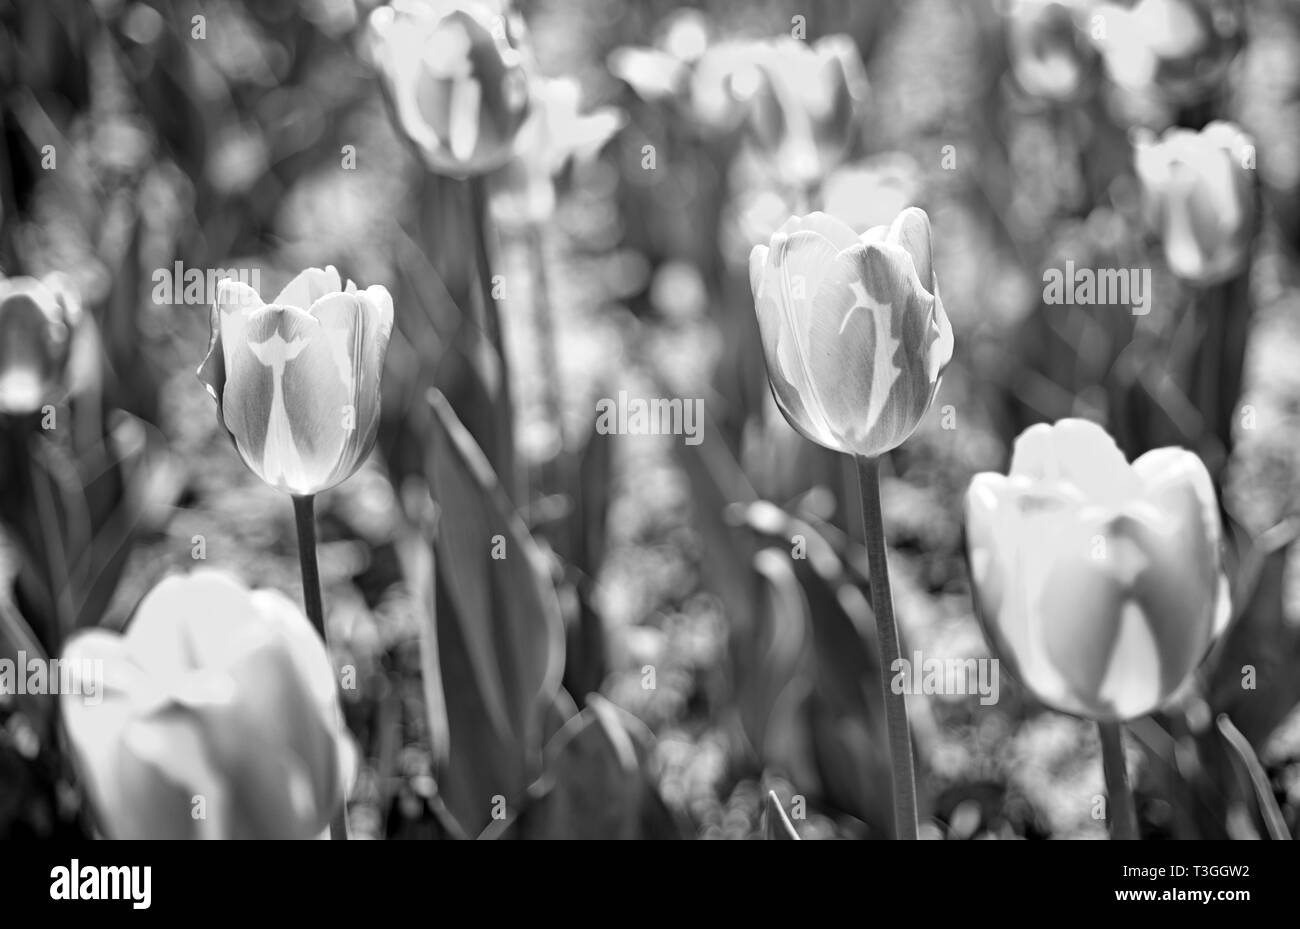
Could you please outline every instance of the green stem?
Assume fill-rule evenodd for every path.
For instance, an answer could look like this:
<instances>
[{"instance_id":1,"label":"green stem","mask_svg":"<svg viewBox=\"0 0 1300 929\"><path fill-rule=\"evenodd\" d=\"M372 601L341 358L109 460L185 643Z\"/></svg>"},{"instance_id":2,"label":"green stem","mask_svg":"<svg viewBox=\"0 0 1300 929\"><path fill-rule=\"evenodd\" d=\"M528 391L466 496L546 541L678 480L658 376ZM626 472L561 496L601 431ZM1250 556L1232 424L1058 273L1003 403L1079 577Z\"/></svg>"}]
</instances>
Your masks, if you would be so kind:
<instances>
[{"instance_id":1,"label":"green stem","mask_svg":"<svg viewBox=\"0 0 1300 929\"><path fill-rule=\"evenodd\" d=\"M1107 818L1113 840L1127 840L1139 838L1134 801L1128 778L1120 724L1116 722L1098 721L1098 728L1101 744L1103 770L1107 793Z\"/></svg>"},{"instance_id":2,"label":"green stem","mask_svg":"<svg viewBox=\"0 0 1300 929\"><path fill-rule=\"evenodd\" d=\"M470 217L481 314L480 323L492 346L498 352L504 372L506 361L499 316L493 293L491 262L488 244L488 199L485 179L481 176L472 176L467 181L470 197Z\"/></svg>"},{"instance_id":3,"label":"green stem","mask_svg":"<svg viewBox=\"0 0 1300 929\"><path fill-rule=\"evenodd\" d=\"M522 501L514 454L513 426L514 417L509 360L504 342L498 305L493 295L493 278L488 240L488 198L485 177L472 175L467 181L470 198L470 216L480 308L479 324L497 358L499 376L496 398L496 456L489 456L511 499Z\"/></svg>"},{"instance_id":4,"label":"green stem","mask_svg":"<svg viewBox=\"0 0 1300 929\"><path fill-rule=\"evenodd\" d=\"M882 670L881 679L891 756L895 828L896 836L901 839L917 839L918 823L914 764L905 693L895 693L890 684L892 670L900 657L899 637L894 615L887 560L885 537L881 511L878 458L857 457L857 463L870 575L872 602L877 628Z\"/></svg>"},{"instance_id":5,"label":"green stem","mask_svg":"<svg viewBox=\"0 0 1300 929\"><path fill-rule=\"evenodd\" d=\"M304 605L309 619L322 642L328 647L324 624L322 598L316 548L316 534L314 510L314 495L292 496L297 533L298 549L304 596ZM332 840L344 840L348 838L346 814L346 798L344 798L332 814L330 824L330 835Z\"/></svg>"}]
</instances>

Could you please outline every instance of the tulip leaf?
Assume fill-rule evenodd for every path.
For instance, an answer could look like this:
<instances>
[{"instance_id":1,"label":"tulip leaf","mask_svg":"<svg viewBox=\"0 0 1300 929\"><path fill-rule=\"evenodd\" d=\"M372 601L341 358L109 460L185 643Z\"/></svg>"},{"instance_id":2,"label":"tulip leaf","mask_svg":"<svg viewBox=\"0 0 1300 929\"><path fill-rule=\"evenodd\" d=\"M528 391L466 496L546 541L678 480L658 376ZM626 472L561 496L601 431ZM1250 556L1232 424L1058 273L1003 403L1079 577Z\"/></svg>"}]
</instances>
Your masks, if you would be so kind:
<instances>
[{"instance_id":1,"label":"tulip leaf","mask_svg":"<svg viewBox=\"0 0 1300 929\"><path fill-rule=\"evenodd\" d=\"M802 710L817 776L807 781L808 775L792 772L802 785L817 783L826 803L867 823L879 835L891 835L890 768L881 694L881 673L871 606L851 564L845 564L851 553L840 554L817 528L768 503L748 506L744 518L749 528L770 544L788 551L790 539L802 538L806 544L805 558L788 558L806 603L809 647L801 672L810 684Z\"/></svg>"},{"instance_id":2,"label":"tulip leaf","mask_svg":"<svg viewBox=\"0 0 1300 929\"><path fill-rule=\"evenodd\" d=\"M1217 720L1219 731L1241 765L1254 792L1270 838L1277 840L1290 840L1290 835L1283 816L1261 763L1253 748L1226 714L1221 714Z\"/></svg>"},{"instance_id":3,"label":"tulip leaf","mask_svg":"<svg viewBox=\"0 0 1300 929\"><path fill-rule=\"evenodd\" d=\"M594 429L594 421L581 449L564 453L556 462L563 471L566 495L571 503L569 511L554 529L556 547L567 563L566 575L571 592L572 610L566 617L568 621L564 683L571 693L583 694L598 690L608 671L607 639L604 618L596 607L595 583L604 553L610 480L612 476L614 437L601 435Z\"/></svg>"},{"instance_id":4,"label":"tulip leaf","mask_svg":"<svg viewBox=\"0 0 1300 929\"><path fill-rule=\"evenodd\" d=\"M435 743L436 778L443 803L465 833L476 836L503 813L512 818L524 802L527 789L540 772L542 739L546 718L559 689L563 658L563 632L557 598L534 542L510 504L484 456L440 393L429 398L435 415L432 440L426 468L438 514L434 544L432 634L425 637L426 672L437 669L442 694L428 709L443 718L430 721Z\"/></svg>"},{"instance_id":5,"label":"tulip leaf","mask_svg":"<svg viewBox=\"0 0 1300 929\"><path fill-rule=\"evenodd\" d=\"M637 745L619 711L605 699L593 694L583 712L569 721L547 748L547 780L551 782L550 789L530 816L529 833L531 837L579 839L636 839L644 784Z\"/></svg>"},{"instance_id":6,"label":"tulip leaf","mask_svg":"<svg viewBox=\"0 0 1300 929\"><path fill-rule=\"evenodd\" d=\"M29 661L34 660L45 662L47 656L34 631L21 614L7 590L0 590L0 658L13 663L17 669L17 674L27 674L26 664L18 664L17 658L21 653ZM33 720L37 720L42 738L46 733L46 726L52 714L55 703L42 695L24 694L11 697Z\"/></svg>"},{"instance_id":7,"label":"tulip leaf","mask_svg":"<svg viewBox=\"0 0 1300 929\"><path fill-rule=\"evenodd\" d=\"M755 550L750 539L727 522L726 514L733 501L748 503L758 499L740 467L723 442L704 441L696 445L673 443L678 463L691 483L694 520L701 536L702 578L727 607L729 621L733 623L732 638L748 634L749 617L753 616L757 585L751 564ZM714 422L705 411L704 435L717 435Z\"/></svg>"},{"instance_id":8,"label":"tulip leaf","mask_svg":"<svg viewBox=\"0 0 1300 929\"><path fill-rule=\"evenodd\" d=\"M1232 600L1241 607L1207 663L1210 669L1206 698L1215 713L1228 713L1250 744L1262 744L1300 702L1300 677L1293 672L1300 657L1300 627L1289 619L1285 605L1287 564L1300 530L1300 523L1284 522L1260 535L1242 557ZM1244 673L1252 675L1253 689L1242 689Z\"/></svg>"},{"instance_id":9,"label":"tulip leaf","mask_svg":"<svg viewBox=\"0 0 1300 929\"><path fill-rule=\"evenodd\" d=\"M764 814L764 838L768 840L799 840L800 838L784 810L779 799L774 791L769 790L766 799Z\"/></svg>"},{"instance_id":10,"label":"tulip leaf","mask_svg":"<svg viewBox=\"0 0 1300 929\"><path fill-rule=\"evenodd\" d=\"M589 694L582 714L571 718L546 747L545 793L527 814L525 834L528 838L571 839L680 838L680 828L662 801L646 768L654 738L644 723L597 694Z\"/></svg>"},{"instance_id":11,"label":"tulip leaf","mask_svg":"<svg viewBox=\"0 0 1300 929\"><path fill-rule=\"evenodd\" d=\"M749 639L732 647L738 659L735 669L738 703L743 727L758 757L801 783L816 783L808 734L796 711L804 704L810 685L808 678L810 633L807 602L787 551L773 547L763 549L754 557L754 568L763 581Z\"/></svg>"}]
</instances>

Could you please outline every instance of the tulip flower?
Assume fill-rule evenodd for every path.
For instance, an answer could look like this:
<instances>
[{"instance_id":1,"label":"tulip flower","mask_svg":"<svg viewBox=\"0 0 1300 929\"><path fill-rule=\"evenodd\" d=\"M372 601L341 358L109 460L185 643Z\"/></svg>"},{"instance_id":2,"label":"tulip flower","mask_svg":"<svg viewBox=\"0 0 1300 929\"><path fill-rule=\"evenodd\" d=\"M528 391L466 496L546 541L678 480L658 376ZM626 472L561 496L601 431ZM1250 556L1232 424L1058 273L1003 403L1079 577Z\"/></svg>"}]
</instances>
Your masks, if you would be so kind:
<instances>
[{"instance_id":1,"label":"tulip flower","mask_svg":"<svg viewBox=\"0 0 1300 929\"><path fill-rule=\"evenodd\" d=\"M670 104L681 121L701 135L721 135L735 130L745 118L747 102L733 81L752 65L757 47L751 41L715 40L712 27L706 15L696 9L682 8L668 15L661 25L656 43L651 47L623 46L610 53L607 63L610 73L628 84L646 102Z\"/></svg>"},{"instance_id":2,"label":"tulip flower","mask_svg":"<svg viewBox=\"0 0 1300 929\"><path fill-rule=\"evenodd\" d=\"M925 212L909 207L888 226L871 227L859 237L843 222L820 212L792 218L764 245L755 246L750 255L750 279L771 388L778 407L797 432L829 449L853 455L858 470L874 613L883 668L900 659L899 636L894 618L880 496L879 456L901 444L914 430L932 402L953 348L952 332L938 294L931 252L931 229ZM913 758L905 697L881 681L891 753L896 836L913 840L918 834Z\"/></svg>"},{"instance_id":3,"label":"tulip flower","mask_svg":"<svg viewBox=\"0 0 1300 929\"><path fill-rule=\"evenodd\" d=\"M359 468L375 444L380 412L380 379L393 322L393 305L388 291L378 284L361 291L349 280L345 288L333 266L301 272L267 306L248 285L230 280L220 281L211 316L211 342L198 375L217 404L218 417L247 466L265 482L297 496L310 496L339 484Z\"/></svg>"},{"instance_id":4,"label":"tulip flower","mask_svg":"<svg viewBox=\"0 0 1300 929\"><path fill-rule=\"evenodd\" d=\"M584 113L580 105L581 91L577 81L566 78L536 80L529 117L519 132L516 154L498 176L500 181L494 206L502 218L536 224L544 223L551 218L556 204L555 181L571 163L583 164L594 158L625 122L625 115L615 107L603 107Z\"/></svg>"},{"instance_id":5,"label":"tulip flower","mask_svg":"<svg viewBox=\"0 0 1300 929\"><path fill-rule=\"evenodd\" d=\"M756 245L750 254L750 278L771 387L778 406L795 430L822 446L859 457L874 458L900 445L916 428L932 402L953 349L953 335L939 295L931 257L931 229L926 213L911 207L899 214L890 227L873 227L859 237L846 224L822 212L789 219L772 237L769 246Z\"/></svg>"},{"instance_id":6,"label":"tulip flower","mask_svg":"<svg viewBox=\"0 0 1300 929\"><path fill-rule=\"evenodd\" d=\"M1228 618L1227 582L1221 567L1219 518L1212 481L1202 461L1190 451L1167 447L1145 453L1130 465L1104 429L1083 419L1031 426L1017 439L1008 476L985 472L974 477L966 497L967 544L978 615L996 652L1009 663L1019 680L1049 706L1078 716L1107 721L1132 719L1160 709L1188 680Z\"/></svg>"},{"instance_id":7,"label":"tulip flower","mask_svg":"<svg viewBox=\"0 0 1300 929\"><path fill-rule=\"evenodd\" d=\"M1254 147L1249 137L1231 124L1216 120L1198 132L1177 128L1171 129L1157 142L1141 136L1135 147L1135 167L1142 188L1145 211L1150 225L1160 235L1169 267L1180 278L1199 285L1218 283L1244 271L1249 261L1251 244L1260 223L1254 176Z\"/></svg>"},{"instance_id":8,"label":"tulip flower","mask_svg":"<svg viewBox=\"0 0 1300 929\"><path fill-rule=\"evenodd\" d=\"M1128 7L1106 2L1091 9L1089 33L1103 57L1109 77L1120 87L1139 94L1155 94L1176 105L1195 103L1221 88L1232 61L1242 45L1244 12L1240 0L1140 0Z\"/></svg>"},{"instance_id":9,"label":"tulip flower","mask_svg":"<svg viewBox=\"0 0 1300 929\"><path fill-rule=\"evenodd\" d=\"M1085 33L1087 7L1078 0L1021 0L1010 9L1006 25L1008 50L1012 73L1020 87L1031 96L1058 103L1076 100L1090 90L1099 55Z\"/></svg>"},{"instance_id":10,"label":"tulip flower","mask_svg":"<svg viewBox=\"0 0 1300 929\"><path fill-rule=\"evenodd\" d=\"M740 96L750 99L749 127L758 152L781 182L801 192L818 185L847 155L861 127L858 115L867 93L866 71L854 40L845 34L826 36L811 45L788 36L756 45L752 52L753 66L732 80Z\"/></svg>"},{"instance_id":11,"label":"tulip flower","mask_svg":"<svg viewBox=\"0 0 1300 929\"><path fill-rule=\"evenodd\" d=\"M530 111L528 86L512 20L501 8L481 3L454 4L427 0L397 0L372 12L369 22L372 55L398 127L418 151L429 169L436 173L459 178L481 175L501 166L511 157L516 134Z\"/></svg>"},{"instance_id":12,"label":"tulip flower","mask_svg":"<svg viewBox=\"0 0 1300 929\"><path fill-rule=\"evenodd\" d=\"M342 801L349 748L343 740L332 667L323 646L293 602L275 591L251 591L222 571L202 570L163 580L143 598L125 635L94 629L71 639L63 655L70 668L102 670L98 688L84 686L60 698L67 737L102 832L110 838L313 838L320 835Z\"/></svg>"},{"instance_id":13,"label":"tulip flower","mask_svg":"<svg viewBox=\"0 0 1300 929\"><path fill-rule=\"evenodd\" d=\"M26 415L40 411L45 404L61 400L67 390L67 372L75 328L81 317L80 303L71 287L61 275L51 275L39 280L29 277L0 278L0 415Z\"/></svg>"}]
</instances>

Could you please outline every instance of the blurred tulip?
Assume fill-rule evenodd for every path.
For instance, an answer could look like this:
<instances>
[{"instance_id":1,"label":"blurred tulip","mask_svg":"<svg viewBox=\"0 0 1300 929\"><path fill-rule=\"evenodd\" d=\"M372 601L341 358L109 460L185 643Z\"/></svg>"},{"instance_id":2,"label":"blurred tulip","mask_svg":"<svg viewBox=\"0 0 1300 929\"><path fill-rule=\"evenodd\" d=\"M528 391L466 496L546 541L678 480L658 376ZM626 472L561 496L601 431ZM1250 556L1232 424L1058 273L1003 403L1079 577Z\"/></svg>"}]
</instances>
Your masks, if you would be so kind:
<instances>
[{"instance_id":1,"label":"blurred tulip","mask_svg":"<svg viewBox=\"0 0 1300 929\"><path fill-rule=\"evenodd\" d=\"M1175 105L1197 102L1222 87L1228 69L1242 45L1244 12L1240 0L1140 0L1130 8L1106 2L1095 7L1090 18L1090 34L1103 56L1109 76L1122 88L1139 93L1155 92Z\"/></svg>"},{"instance_id":2,"label":"blurred tulip","mask_svg":"<svg viewBox=\"0 0 1300 929\"><path fill-rule=\"evenodd\" d=\"M102 831L110 838L316 838L341 802L350 749L342 740L333 671L324 647L294 603L276 591L250 591L224 572L203 570L164 580L143 598L125 636L96 629L71 639L63 655L72 668L102 668L102 688L94 699L66 694L60 698L67 735Z\"/></svg>"},{"instance_id":3,"label":"blurred tulip","mask_svg":"<svg viewBox=\"0 0 1300 929\"><path fill-rule=\"evenodd\" d=\"M827 177L822 188L822 199L827 212L843 221L857 232L863 232L875 225L887 224L911 203L915 202L921 190L921 170L915 159L901 152L884 152L867 159L839 167Z\"/></svg>"},{"instance_id":4,"label":"blurred tulip","mask_svg":"<svg viewBox=\"0 0 1300 929\"><path fill-rule=\"evenodd\" d=\"M45 404L62 400L68 389L68 367L75 329L81 317L80 303L69 283L60 275L50 275L40 280L28 277L0 278L0 415L24 415L40 411Z\"/></svg>"},{"instance_id":5,"label":"blurred tulip","mask_svg":"<svg viewBox=\"0 0 1300 929\"><path fill-rule=\"evenodd\" d=\"M1254 147L1249 137L1228 122L1213 122L1198 133L1180 128L1171 129L1157 142L1141 137L1135 146L1135 168L1141 184L1148 222L1161 237L1169 268L1182 279L1199 284L1212 284L1244 271L1259 222L1254 165Z\"/></svg>"},{"instance_id":6,"label":"blurred tulip","mask_svg":"<svg viewBox=\"0 0 1300 929\"><path fill-rule=\"evenodd\" d=\"M809 439L828 448L862 457L875 457L900 445L915 429L932 402L953 349L953 335L939 296L931 258L931 229L926 213L911 207L899 214L890 227L874 227L859 237L844 223L822 212L789 219L771 239L770 246L756 245L750 255L750 278L771 387L778 406L793 427Z\"/></svg>"},{"instance_id":7,"label":"blurred tulip","mask_svg":"<svg viewBox=\"0 0 1300 929\"><path fill-rule=\"evenodd\" d=\"M824 36L812 45L788 36L756 45L752 53L752 67L732 80L737 93L750 104L749 125L757 149L783 183L801 191L819 183L844 160L861 129L859 111L866 98L867 84L866 72L855 42L847 35Z\"/></svg>"},{"instance_id":8,"label":"blurred tulip","mask_svg":"<svg viewBox=\"0 0 1300 929\"><path fill-rule=\"evenodd\" d=\"M1007 41L1012 73L1020 87L1031 96L1058 103L1079 99L1091 88L1099 57L1084 31L1089 4L1084 0L1020 0L1011 7L1006 23Z\"/></svg>"},{"instance_id":9,"label":"blurred tulip","mask_svg":"<svg viewBox=\"0 0 1300 929\"><path fill-rule=\"evenodd\" d=\"M1229 616L1228 587L1221 567L1219 518L1214 489L1205 466L1195 454L1175 447L1147 452L1130 465L1103 428L1081 419L1031 426L1017 439L1009 474L980 473L972 481L966 496L967 547L977 612L995 652L1010 663L1018 679L1046 703L1058 710L1097 720L1125 720L1153 712L1165 704L1194 671Z\"/></svg>"},{"instance_id":10,"label":"blurred tulip","mask_svg":"<svg viewBox=\"0 0 1300 929\"><path fill-rule=\"evenodd\" d=\"M454 177L476 176L500 167L511 157L515 138L530 110L527 81L512 22L502 5L491 6L479 3L454 4L432 0L398 0L372 11L369 22L372 55L399 128L418 149L430 171Z\"/></svg>"},{"instance_id":11,"label":"blurred tulip","mask_svg":"<svg viewBox=\"0 0 1300 929\"><path fill-rule=\"evenodd\" d=\"M393 305L388 291L378 284L360 292L350 280L345 289L335 268L304 270L267 306L248 285L227 279L220 282L211 315L211 338L208 354L197 373L217 403L218 416L248 467L268 484L299 496L312 495L341 483L359 468L375 444L380 410L380 380L393 323Z\"/></svg>"},{"instance_id":12,"label":"blurred tulip","mask_svg":"<svg viewBox=\"0 0 1300 929\"><path fill-rule=\"evenodd\" d=\"M530 115L519 132L515 155L497 177L496 206L506 220L539 223L549 220L555 209L555 180L571 162L583 162L594 158L626 121L622 111L613 107L603 107L584 114L580 105L581 91L577 82L569 78L537 79Z\"/></svg>"},{"instance_id":13,"label":"blurred tulip","mask_svg":"<svg viewBox=\"0 0 1300 929\"><path fill-rule=\"evenodd\" d=\"M716 41L708 18L697 9L682 8L668 15L660 26L658 40L653 47L623 46L610 53L607 64L611 74L627 83L642 99L652 103L671 103L679 117L700 133L725 133L737 129L746 114L746 105L733 83L734 79L752 64L756 46L752 42L729 40Z\"/></svg>"}]
</instances>

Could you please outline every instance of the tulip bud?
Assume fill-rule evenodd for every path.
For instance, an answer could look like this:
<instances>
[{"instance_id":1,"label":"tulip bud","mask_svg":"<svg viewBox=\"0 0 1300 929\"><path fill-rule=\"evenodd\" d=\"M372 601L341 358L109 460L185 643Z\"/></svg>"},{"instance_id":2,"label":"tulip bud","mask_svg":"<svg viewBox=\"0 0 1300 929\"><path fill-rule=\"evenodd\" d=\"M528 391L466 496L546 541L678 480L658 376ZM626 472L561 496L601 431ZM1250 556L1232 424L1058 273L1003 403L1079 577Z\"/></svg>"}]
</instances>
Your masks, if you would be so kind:
<instances>
[{"instance_id":1,"label":"tulip bud","mask_svg":"<svg viewBox=\"0 0 1300 929\"><path fill-rule=\"evenodd\" d=\"M67 371L74 331L81 316L80 304L74 292L61 275L51 275L41 280L28 277L0 278L0 415L24 415L38 412L45 404L61 400L67 390Z\"/></svg>"},{"instance_id":2,"label":"tulip bud","mask_svg":"<svg viewBox=\"0 0 1300 929\"><path fill-rule=\"evenodd\" d=\"M250 591L224 572L203 570L163 580L143 599L125 635L94 629L71 639L62 657L74 671L102 668L102 686L91 700L84 679L79 696L66 693L60 699L68 739L102 831L110 838L313 838L319 836L341 801L350 748L340 739L341 723L331 662L311 625L291 601L276 591Z\"/></svg>"},{"instance_id":3,"label":"tulip bud","mask_svg":"<svg viewBox=\"0 0 1300 929\"><path fill-rule=\"evenodd\" d=\"M890 227L874 227L858 238L846 224L821 212L790 219L773 235L769 246L755 246L750 255L750 278L771 387L778 406L793 427L809 439L830 449L871 458L899 446L915 429L934 398L953 349L953 335L939 296L931 258L931 232L927 214L913 207L899 214Z\"/></svg>"},{"instance_id":4,"label":"tulip bud","mask_svg":"<svg viewBox=\"0 0 1300 929\"><path fill-rule=\"evenodd\" d=\"M455 177L478 175L498 168L510 158L516 134L529 112L529 97L525 73L510 19L501 12L480 4L459 5L416 0L400 0L372 11L370 24L372 54L399 128L416 147L431 171Z\"/></svg>"},{"instance_id":5,"label":"tulip bud","mask_svg":"<svg viewBox=\"0 0 1300 929\"><path fill-rule=\"evenodd\" d=\"M312 495L339 484L358 469L375 444L380 412L380 380L393 323L393 303L387 290L378 284L360 292L350 280L344 288L333 266L303 271L267 306L250 286L227 279L220 282L211 315L211 338L208 354L197 373L217 403L218 419L229 433L246 465L268 484L298 496Z\"/></svg>"},{"instance_id":6,"label":"tulip bud","mask_svg":"<svg viewBox=\"0 0 1300 929\"><path fill-rule=\"evenodd\" d=\"M1198 132L1177 128L1167 131L1159 142L1140 138L1135 147L1135 167L1143 192L1144 206L1150 226L1162 237L1166 259L1172 271L1182 279L1201 285L1220 282L1243 271L1248 263L1251 244L1259 224L1254 167L1254 148L1250 138L1230 123L1217 121Z\"/></svg>"},{"instance_id":7,"label":"tulip bud","mask_svg":"<svg viewBox=\"0 0 1300 929\"><path fill-rule=\"evenodd\" d=\"M1083 419L1031 426L1017 439L1009 474L976 474L966 495L967 550L977 612L993 650L1009 663L1017 678L1042 701L1059 710L1087 718L1119 721L1159 710L1189 678L1229 616L1228 587L1221 565L1219 520L1214 488L1203 462L1193 453L1173 447L1147 452L1130 465L1104 429Z\"/></svg>"},{"instance_id":8,"label":"tulip bud","mask_svg":"<svg viewBox=\"0 0 1300 929\"><path fill-rule=\"evenodd\" d=\"M861 128L857 116L867 92L866 72L856 45L850 37L842 34L823 37L812 45L787 37L768 43L758 43L752 57L751 74L738 74L731 83L736 92L751 99L750 131L760 154L771 163L775 174L785 183L801 190L817 183L842 162Z\"/></svg>"},{"instance_id":9,"label":"tulip bud","mask_svg":"<svg viewBox=\"0 0 1300 929\"><path fill-rule=\"evenodd\" d=\"M1020 87L1031 96L1058 103L1079 99L1090 89L1099 55L1084 33L1084 12L1077 0L1020 0L1010 11L1007 22L1007 44L1012 73Z\"/></svg>"}]
</instances>

